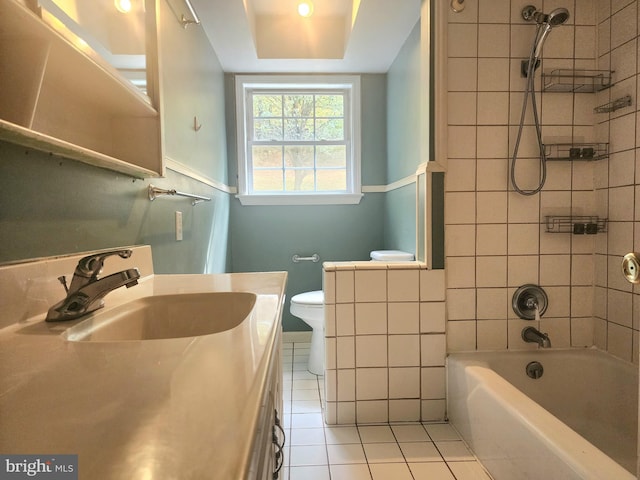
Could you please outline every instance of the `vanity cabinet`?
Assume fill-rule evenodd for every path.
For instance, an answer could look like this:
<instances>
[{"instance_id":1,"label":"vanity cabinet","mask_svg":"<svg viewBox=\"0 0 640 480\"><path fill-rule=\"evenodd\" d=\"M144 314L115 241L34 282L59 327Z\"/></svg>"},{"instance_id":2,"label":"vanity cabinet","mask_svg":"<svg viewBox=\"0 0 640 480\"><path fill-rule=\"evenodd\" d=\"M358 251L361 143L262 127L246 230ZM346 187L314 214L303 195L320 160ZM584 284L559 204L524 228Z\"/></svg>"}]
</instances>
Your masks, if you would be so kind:
<instances>
[{"instance_id":1,"label":"vanity cabinet","mask_svg":"<svg viewBox=\"0 0 640 480\"><path fill-rule=\"evenodd\" d=\"M148 96L120 76L117 70L100 57L78 38L61 28L54 28L55 20L37 6L35 0L1 0L0 6L0 139L56 154L138 177L158 176L163 174L163 160L160 116L156 107L160 102L154 61L147 61L148 77ZM153 22L153 28L147 25L147 58L157 58L156 8L154 0L146 2L148 23Z\"/></svg>"},{"instance_id":2,"label":"vanity cabinet","mask_svg":"<svg viewBox=\"0 0 640 480\"><path fill-rule=\"evenodd\" d=\"M253 443L253 449L250 470L250 478L258 480L274 480L283 479L284 449L286 440L284 432L283 419L282 363L281 330L275 343L267 381L268 385L265 391L261 404L260 418Z\"/></svg>"}]
</instances>

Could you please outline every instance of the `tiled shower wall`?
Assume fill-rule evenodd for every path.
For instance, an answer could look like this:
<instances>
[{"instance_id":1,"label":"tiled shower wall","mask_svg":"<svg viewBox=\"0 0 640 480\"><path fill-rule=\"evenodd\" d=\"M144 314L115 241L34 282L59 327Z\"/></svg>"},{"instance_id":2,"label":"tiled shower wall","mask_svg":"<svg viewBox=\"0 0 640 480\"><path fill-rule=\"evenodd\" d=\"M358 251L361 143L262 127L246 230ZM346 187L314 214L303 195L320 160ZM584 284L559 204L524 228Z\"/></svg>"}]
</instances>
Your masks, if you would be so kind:
<instances>
[{"instance_id":1,"label":"tiled shower wall","mask_svg":"<svg viewBox=\"0 0 640 480\"><path fill-rule=\"evenodd\" d=\"M640 323L640 297L620 273L621 256L640 247L640 155L636 161L639 138L636 101L639 85L638 0L560 0L535 2L515 0L479 0L469 3L461 14L448 14L448 174L446 178L447 351L536 348L520 340L521 328L532 323L517 319L511 308L511 297L517 287L528 282L541 285L549 294L549 308L540 323L540 329L549 333L554 347L595 345L626 360L638 362L638 330ZM527 197L513 192L509 180L509 164L517 132L526 80L520 74L520 62L528 57L536 27L522 20L521 9L530 2L545 12L564 6L572 14L567 24L553 29L546 43L536 83L545 143L609 143L610 158L593 162L549 162L547 181L542 193ZM595 94L580 94L540 92L540 72L556 69L613 69L614 87ZM554 234L545 232L545 215L595 215L609 219L608 232L595 235ZM522 188L533 188L538 177L537 152L531 109L529 105L516 173ZM592 109L628 94L633 98L633 106L608 114L595 114Z\"/></svg>"},{"instance_id":2,"label":"tiled shower wall","mask_svg":"<svg viewBox=\"0 0 640 480\"><path fill-rule=\"evenodd\" d=\"M445 411L445 291L443 270L424 270L417 264L385 264L377 262L324 263L323 286L325 297L325 341L326 349L325 376L326 424L353 424L429 420L443 420Z\"/></svg>"},{"instance_id":3,"label":"tiled shower wall","mask_svg":"<svg viewBox=\"0 0 640 480\"><path fill-rule=\"evenodd\" d=\"M625 359L638 363L638 332L640 321L640 290L625 281L620 272L621 257L630 251L640 251L640 156L637 152L640 145L637 99L639 67L638 17L639 11L638 2L626 0L599 0L594 3L597 28L597 56L598 68L614 70L615 86L596 95L596 103L601 106L626 95L632 96L633 105L608 114L598 114L595 119L597 137L601 141L609 142L611 154L608 161L598 162L595 166L596 205L599 214L609 217L608 235L596 238L596 249L594 325L595 329L594 341L597 346Z\"/></svg>"},{"instance_id":4,"label":"tiled shower wall","mask_svg":"<svg viewBox=\"0 0 640 480\"><path fill-rule=\"evenodd\" d=\"M559 68L592 69L596 67L596 12L593 0L567 0L541 1L478 0L465 3L467 9L458 14L450 12L448 18L448 153L445 202L447 294L447 351L537 348L521 341L521 329L536 322L519 320L511 309L511 299L516 287L529 283L541 285L549 295L549 307L538 328L549 333L553 347L592 346L594 339L593 299L596 244L606 244L607 234L577 235L545 232L545 215L601 214L594 189L594 168L604 168L594 162L549 162L547 180L542 193L526 197L512 191L509 180L509 165L518 126L526 81L520 74L521 60L528 58L536 28L522 19L521 9L530 2L546 12L562 6L569 9L571 16L568 22L552 31L545 45L542 64L537 73L537 99L546 143L588 143L596 141L593 108L601 98L595 94L540 93L540 71ZM516 172L521 188L535 188L539 174L536 139L529 105Z\"/></svg>"}]
</instances>

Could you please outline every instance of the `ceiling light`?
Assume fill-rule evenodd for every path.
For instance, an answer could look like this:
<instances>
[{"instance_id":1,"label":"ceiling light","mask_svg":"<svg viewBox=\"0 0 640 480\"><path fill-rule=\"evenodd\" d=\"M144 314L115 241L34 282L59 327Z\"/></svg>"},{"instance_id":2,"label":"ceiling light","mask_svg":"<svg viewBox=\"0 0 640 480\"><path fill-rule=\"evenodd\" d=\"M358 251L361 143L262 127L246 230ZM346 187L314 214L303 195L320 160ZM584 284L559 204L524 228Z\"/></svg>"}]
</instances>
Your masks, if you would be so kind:
<instances>
[{"instance_id":1,"label":"ceiling light","mask_svg":"<svg viewBox=\"0 0 640 480\"><path fill-rule=\"evenodd\" d=\"M131 0L114 0L115 6L115 7L119 12L124 13L128 13L130 12L132 8L132 4Z\"/></svg>"},{"instance_id":2,"label":"ceiling light","mask_svg":"<svg viewBox=\"0 0 640 480\"><path fill-rule=\"evenodd\" d=\"M305 1L300 2L298 5L298 13L303 17L310 17L313 13L313 3L310 1L305 0Z\"/></svg>"}]
</instances>

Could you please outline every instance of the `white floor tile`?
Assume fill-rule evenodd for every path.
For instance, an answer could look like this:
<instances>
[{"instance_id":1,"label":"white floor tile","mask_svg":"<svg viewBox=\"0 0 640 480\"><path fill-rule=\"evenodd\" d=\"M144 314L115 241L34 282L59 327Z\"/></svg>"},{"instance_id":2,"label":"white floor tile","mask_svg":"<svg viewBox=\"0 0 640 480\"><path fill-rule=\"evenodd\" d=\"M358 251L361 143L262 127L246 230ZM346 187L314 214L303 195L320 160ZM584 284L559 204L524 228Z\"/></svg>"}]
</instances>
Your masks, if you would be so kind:
<instances>
[{"instance_id":1,"label":"white floor tile","mask_svg":"<svg viewBox=\"0 0 640 480\"><path fill-rule=\"evenodd\" d=\"M360 435L362 443L382 443L395 442L395 438L392 431L390 427L386 425L381 425L379 426L359 426L358 428Z\"/></svg>"},{"instance_id":2,"label":"white floor tile","mask_svg":"<svg viewBox=\"0 0 640 480\"><path fill-rule=\"evenodd\" d=\"M367 463L362 445L358 443L358 444L327 445L328 458L331 465L338 464L348 464Z\"/></svg>"},{"instance_id":3,"label":"white floor tile","mask_svg":"<svg viewBox=\"0 0 640 480\"><path fill-rule=\"evenodd\" d=\"M412 425L392 425L391 427L396 438L398 442L423 442L430 441L430 438L427 433L424 427L420 424L414 424Z\"/></svg>"},{"instance_id":4,"label":"white floor tile","mask_svg":"<svg viewBox=\"0 0 640 480\"><path fill-rule=\"evenodd\" d=\"M291 405L291 412L295 414L296 413L321 413L321 405L319 400L294 400Z\"/></svg>"},{"instance_id":5,"label":"white floor tile","mask_svg":"<svg viewBox=\"0 0 640 480\"><path fill-rule=\"evenodd\" d=\"M291 446L290 453L289 467L300 466L323 465L328 465L326 449L324 445L315 445L313 446Z\"/></svg>"},{"instance_id":6,"label":"white floor tile","mask_svg":"<svg viewBox=\"0 0 640 480\"><path fill-rule=\"evenodd\" d=\"M409 442L407 443L400 443L400 447L407 462L427 462L442 461L443 459L433 442Z\"/></svg>"},{"instance_id":7,"label":"white floor tile","mask_svg":"<svg viewBox=\"0 0 640 480\"><path fill-rule=\"evenodd\" d=\"M330 465L331 479L334 480L371 480L371 476L369 471L369 467L365 464L351 465L335 465Z\"/></svg>"},{"instance_id":8,"label":"white floor tile","mask_svg":"<svg viewBox=\"0 0 640 480\"><path fill-rule=\"evenodd\" d=\"M312 380L292 379L292 388L298 390L314 390L319 391L319 386L317 380Z\"/></svg>"},{"instance_id":9,"label":"white floor tile","mask_svg":"<svg viewBox=\"0 0 640 480\"><path fill-rule=\"evenodd\" d=\"M451 473L445 462L428 462L424 463L409 463L409 467L415 480L456 480L454 476Z\"/></svg>"},{"instance_id":10,"label":"white floor tile","mask_svg":"<svg viewBox=\"0 0 640 480\"><path fill-rule=\"evenodd\" d=\"M345 426L327 426L325 429L326 440L328 445L335 444L349 444L360 443L360 439L357 427Z\"/></svg>"},{"instance_id":11,"label":"white floor tile","mask_svg":"<svg viewBox=\"0 0 640 480\"><path fill-rule=\"evenodd\" d=\"M373 443L371 444L364 444L363 446L368 464L381 463L405 463L404 457L397 443Z\"/></svg>"},{"instance_id":12,"label":"white floor tile","mask_svg":"<svg viewBox=\"0 0 640 480\"><path fill-rule=\"evenodd\" d=\"M310 390L293 390L291 398L295 401L298 400L319 400L320 398L318 390L314 390L308 389Z\"/></svg>"},{"instance_id":13,"label":"white floor tile","mask_svg":"<svg viewBox=\"0 0 640 480\"><path fill-rule=\"evenodd\" d=\"M433 441L442 441L457 440L461 440L457 432L451 425L443 423L435 423L433 424L424 424L425 427L429 435Z\"/></svg>"},{"instance_id":14,"label":"white floor tile","mask_svg":"<svg viewBox=\"0 0 640 480\"><path fill-rule=\"evenodd\" d=\"M318 428L323 427L323 419L321 413L313 413L299 414L291 413L291 428Z\"/></svg>"},{"instance_id":15,"label":"white floor tile","mask_svg":"<svg viewBox=\"0 0 640 480\"><path fill-rule=\"evenodd\" d=\"M474 456L462 441L443 441L441 442L435 442L436 446L445 460L446 461L471 461L476 460Z\"/></svg>"},{"instance_id":16,"label":"white floor tile","mask_svg":"<svg viewBox=\"0 0 640 480\"><path fill-rule=\"evenodd\" d=\"M414 480L406 463L393 463L391 464L375 464L369 465L373 480Z\"/></svg>"},{"instance_id":17,"label":"white floor tile","mask_svg":"<svg viewBox=\"0 0 640 480\"><path fill-rule=\"evenodd\" d=\"M290 473L289 480L330 480L329 468L326 464L322 466L294 466L290 467Z\"/></svg>"},{"instance_id":18,"label":"white floor tile","mask_svg":"<svg viewBox=\"0 0 640 480\"><path fill-rule=\"evenodd\" d=\"M325 437L323 428L292 428L289 438L290 440L290 445L325 445Z\"/></svg>"},{"instance_id":19,"label":"white floor tile","mask_svg":"<svg viewBox=\"0 0 640 480\"><path fill-rule=\"evenodd\" d=\"M461 462L450 462L448 465L453 472L457 480L491 480L491 477L486 473L481 464L476 461L465 461Z\"/></svg>"}]
</instances>

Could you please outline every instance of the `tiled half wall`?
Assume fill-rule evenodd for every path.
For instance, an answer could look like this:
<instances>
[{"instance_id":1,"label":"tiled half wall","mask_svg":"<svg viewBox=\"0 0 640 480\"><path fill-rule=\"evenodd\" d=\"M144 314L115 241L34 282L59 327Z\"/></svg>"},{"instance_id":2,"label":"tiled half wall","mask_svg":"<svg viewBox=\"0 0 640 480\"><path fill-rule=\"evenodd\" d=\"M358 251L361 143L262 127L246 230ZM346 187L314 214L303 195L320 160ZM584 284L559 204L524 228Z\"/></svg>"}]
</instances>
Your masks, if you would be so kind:
<instances>
[{"instance_id":1,"label":"tiled half wall","mask_svg":"<svg viewBox=\"0 0 640 480\"><path fill-rule=\"evenodd\" d=\"M326 356L325 389L325 420L327 424L342 424L442 420L445 414L445 295L444 270L427 270L418 263L392 264L373 262L324 263L323 286L325 294L325 334Z\"/></svg>"}]
</instances>

